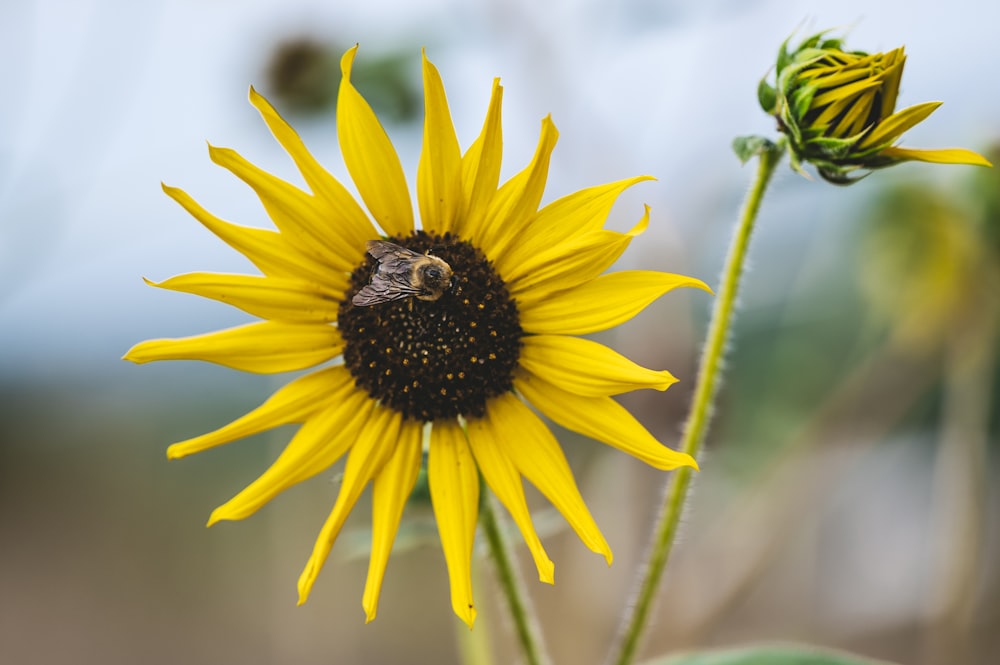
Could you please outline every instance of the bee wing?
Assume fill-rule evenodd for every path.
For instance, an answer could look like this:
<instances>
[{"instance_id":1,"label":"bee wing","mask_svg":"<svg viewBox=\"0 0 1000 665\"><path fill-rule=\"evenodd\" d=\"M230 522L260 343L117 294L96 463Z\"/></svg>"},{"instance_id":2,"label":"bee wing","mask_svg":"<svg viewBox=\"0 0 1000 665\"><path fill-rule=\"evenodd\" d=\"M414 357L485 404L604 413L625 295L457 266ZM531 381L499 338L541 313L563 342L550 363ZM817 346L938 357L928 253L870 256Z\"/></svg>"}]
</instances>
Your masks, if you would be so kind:
<instances>
[{"instance_id":1,"label":"bee wing","mask_svg":"<svg viewBox=\"0 0 1000 665\"><path fill-rule=\"evenodd\" d=\"M378 263L369 284L364 286L352 299L353 305L366 306L403 299L411 296L423 294L422 290L414 288L411 283L412 263L416 260L423 258L421 254L386 241L378 240L369 240L366 246L367 251Z\"/></svg>"},{"instance_id":2,"label":"bee wing","mask_svg":"<svg viewBox=\"0 0 1000 665\"><path fill-rule=\"evenodd\" d=\"M423 293L420 289L413 289L408 279L404 277L400 278L375 274L370 283L361 288L352 298L352 303L357 306L368 306L402 299Z\"/></svg>"},{"instance_id":3,"label":"bee wing","mask_svg":"<svg viewBox=\"0 0 1000 665\"><path fill-rule=\"evenodd\" d=\"M412 262L424 258L422 254L389 242L380 240L369 240L366 245L367 252L378 261L377 273L384 276L393 275L408 276L411 270Z\"/></svg>"}]
</instances>

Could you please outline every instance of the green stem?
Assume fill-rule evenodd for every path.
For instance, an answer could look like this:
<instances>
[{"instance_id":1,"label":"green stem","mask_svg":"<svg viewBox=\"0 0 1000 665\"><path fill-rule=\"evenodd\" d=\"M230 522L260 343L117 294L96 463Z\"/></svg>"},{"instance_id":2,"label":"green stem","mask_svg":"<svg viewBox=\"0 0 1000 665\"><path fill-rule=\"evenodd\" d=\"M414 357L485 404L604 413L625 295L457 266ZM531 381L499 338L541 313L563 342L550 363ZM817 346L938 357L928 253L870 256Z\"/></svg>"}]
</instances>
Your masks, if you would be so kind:
<instances>
[{"instance_id":1,"label":"green stem","mask_svg":"<svg viewBox=\"0 0 1000 665\"><path fill-rule=\"evenodd\" d=\"M464 665L493 665L492 651L489 627L489 617L484 616L484 610L480 604L477 619L477 624L475 630L470 630L464 622L454 621L460 662ZM472 585L474 589L482 587L482 561L473 556L472 563Z\"/></svg>"},{"instance_id":2,"label":"green stem","mask_svg":"<svg viewBox=\"0 0 1000 665\"><path fill-rule=\"evenodd\" d=\"M550 665L550 660L545 652L541 639L537 620L534 616L523 581L515 566L512 548L499 522L493 497L488 495L480 504L480 524L485 535L496 567L498 582L505 597L527 665Z\"/></svg>"},{"instance_id":3,"label":"green stem","mask_svg":"<svg viewBox=\"0 0 1000 665\"><path fill-rule=\"evenodd\" d=\"M764 193L779 161L784 153L783 144L760 150L756 178L746 198L741 216L730 246L698 373L698 380L684 433L682 450L697 459L708 427L729 331L733 317L751 235ZM616 665L627 665L634 660L664 570L668 562L682 514L692 475L692 469L685 467L674 472L657 520L654 538L637 597L623 625L617 657L612 662Z\"/></svg>"}]
</instances>

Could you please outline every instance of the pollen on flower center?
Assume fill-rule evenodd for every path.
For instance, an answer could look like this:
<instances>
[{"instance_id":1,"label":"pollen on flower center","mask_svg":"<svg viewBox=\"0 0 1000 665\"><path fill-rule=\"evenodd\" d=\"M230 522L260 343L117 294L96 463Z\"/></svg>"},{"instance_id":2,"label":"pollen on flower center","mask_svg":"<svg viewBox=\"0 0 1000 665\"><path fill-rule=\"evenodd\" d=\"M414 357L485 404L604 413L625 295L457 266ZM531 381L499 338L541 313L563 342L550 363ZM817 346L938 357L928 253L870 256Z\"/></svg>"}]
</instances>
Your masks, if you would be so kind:
<instances>
[{"instance_id":1,"label":"pollen on flower center","mask_svg":"<svg viewBox=\"0 0 1000 665\"><path fill-rule=\"evenodd\" d=\"M512 375L518 360L522 335L516 303L510 298L506 285L482 252L472 245L449 234L440 236L418 231L411 236L387 238L391 242L420 253L430 252L448 263L453 271L452 285L438 300L428 301L413 297L367 306L353 305L352 296L368 283L377 262L370 256L352 272L350 288L338 309L338 326L345 343L344 362L358 385L373 398L413 419L427 421L458 416L483 417L488 400L512 389Z\"/></svg>"}]
</instances>

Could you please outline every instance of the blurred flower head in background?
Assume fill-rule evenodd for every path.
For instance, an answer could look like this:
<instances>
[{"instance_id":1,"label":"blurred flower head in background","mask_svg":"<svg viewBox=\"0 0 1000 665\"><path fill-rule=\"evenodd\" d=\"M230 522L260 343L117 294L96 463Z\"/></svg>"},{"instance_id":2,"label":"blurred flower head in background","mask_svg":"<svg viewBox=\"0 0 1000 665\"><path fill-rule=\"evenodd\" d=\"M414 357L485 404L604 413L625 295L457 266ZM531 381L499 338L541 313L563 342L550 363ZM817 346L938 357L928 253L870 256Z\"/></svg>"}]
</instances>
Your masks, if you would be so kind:
<instances>
[{"instance_id":1,"label":"blurred flower head in background","mask_svg":"<svg viewBox=\"0 0 1000 665\"><path fill-rule=\"evenodd\" d=\"M335 107L341 78L339 59L345 49L337 41L308 35L300 35L287 38L276 44L269 57L265 73L268 96L289 112L299 115L321 114ZM356 87L365 90L366 100L379 114L382 120L397 123L416 122L419 118L420 102L419 93L412 81L408 51L398 48L370 55L352 69L352 78Z\"/></svg>"},{"instance_id":2,"label":"blurred flower head in background","mask_svg":"<svg viewBox=\"0 0 1000 665\"><path fill-rule=\"evenodd\" d=\"M996 170L978 171L967 189L959 192L918 183L900 183L881 192L866 214L862 226L860 273L862 289L879 320L889 327L892 344L908 353L927 353L957 339L993 343L981 336L993 336L1000 311L1000 203ZM996 149L988 153L995 157Z\"/></svg>"},{"instance_id":3,"label":"blurred flower head in background","mask_svg":"<svg viewBox=\"0 0 1000 665\"><path fill-rule=\"evenodd\" d=\"M858 179L853 172L883 168L911 160L941 163L991 165L983 156L969 150L957 148L928 150L903 148L895 145L905 132L928 117L942 102L924 102L896 112L895 108L906 57L902 46L883 54L844 50L842 38L829 38L825 31L811 36L791 50L787 39L779 49L773 85L764 79L759 83L758 96L762 109L776 117L779 130L788 137L793 167L802 172L801 162L812 163L824 179L837 184L850 184Z\"/></svg>"},{"instance_id":4,"label":"blurred flower head in background","mask_svg":"<svg viewBox=\"0 0 1000 665\"><path fill-rule=\"evenodd\" d=\"M697 279L647 270L603 274L648 225L649 212L626 234L602 228L619 194L648 177L636 177L582 190L539 208L558 131L546 117L534 157L522 171L500 186L502 88L496 80L481 135L463 155L437 69L424 57L425 125L416 185L421 228L416 228L409 191L398 156L373 111L351 82L357 46L342 56L336 129L347 169L380 233L350 193L313 158L296 133L263 97L251 89L250 100L295 163L311 191L305 191L258 168L230 149L210 147L210 158L247 183L257 194L278 231L237 226L213 216L179 188L163 189L211 231L253 262L262 276L188 273L152 285L226 302L264 320L202 336L141 342L125 355L129 361L197 359L258 373L295 371L332 363L289 382L258 408L220 429L170 446L168 457L179 458L292 422L302 426L266 473L213 513L208 523L246 518L284 490L323 471L347 454L339 495L299 581L300 603L305 601L343 525L365 487L373 482L373 523L370 566L362 603L369 621L375 617L382 580L405 505L420 471L425 446L430 494L449 573L453 610L471 626L476 614L471 589L471 562L482 478L509 511L530 550L542 581L553 583L553 565L536 534L522 484L525 477L555 505L587 546L611 562L611 551L583 501L562 450L547 426L525 402L565 427L617 447L659 469L696 465L692 457L664 447L611 396L643 388L663 390L676 381L668 372L643 368L603 345L577 337L626 322L661 295L677 287L709 288ZM428 261L446 263L453 276L445 290L424 292L415 266ZM391 298L358 296L391 284Z\"/></svg>"}]
</instances>

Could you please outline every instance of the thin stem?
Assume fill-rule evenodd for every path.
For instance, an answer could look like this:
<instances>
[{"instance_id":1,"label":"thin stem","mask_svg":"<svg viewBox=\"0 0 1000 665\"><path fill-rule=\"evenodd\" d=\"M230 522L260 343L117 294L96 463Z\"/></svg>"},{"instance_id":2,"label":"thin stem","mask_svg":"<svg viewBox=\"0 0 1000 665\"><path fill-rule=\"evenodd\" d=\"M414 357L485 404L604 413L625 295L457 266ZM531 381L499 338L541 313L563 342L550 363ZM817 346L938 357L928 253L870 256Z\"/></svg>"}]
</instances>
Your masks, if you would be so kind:
<instances>
[{"instance_id":1,"label":"thin stem","mask_svg":"<svg viewBox=\"0 0 1000 665\"><path fill-rule=\"evenodd\" d=\"M475 630L469 630L467 625L460 621L453 622L455 627L460 660L463 665L493 665L492 652L488 620L484 622L484 611L481 605L477 617L477 624ZM472 561L472 572L473 588L481 588L482 570L481 561L474 557Z\"/></svg>"},{"instance_id":2,"label":"thin stem","mask_svg":"<svg viewBox=\"0 0 1000 665\"><path fill-rule=\"evenodd\" d=\"M932 515L933 541L932 561L935 574L931 576L929 615L932 619L926 641L927 663L956 663L973 662L972 635L977 617L977 590L982 586L984 537L987 532L989 423L991 414L993 373L996 357L996 321L988 319L959 326L946 348L941 437L934 473Z\"/></svg>"},{"instance_id":3,"label":"thin stem","mask_svg":"<svg viewBox=\"0 0 1000 665\"><path fill-rule=\"evenodd\" d=\"M496 567L498 582L505 597L527 665L550 665L550 660L545 652L538 627L523 581L516 567L511 546L499 522L493 497L486 495L480 508L480 524L485 535Z\"/></svg>"},{"instance_id":4,"label":"thin stem","mask_svg":"<svg viewBox=\"0 0 1000 665\"><path fill-rule=\"evenodd\" d=\"M783 144L760 151L756 178L746 198L741 216L730 246L698 373L698 379L682 442L682 451L697 458L708 427L720 372L751 236L763 196L773 173L784 152ZM636 600L624 622L617 655L612 662L616 665L627 665L634 660L664 570L668 561L683 511L693 471L686 467L675 471L667 490L654 532L654 538Z\"/></svg>"}]
</instances>

